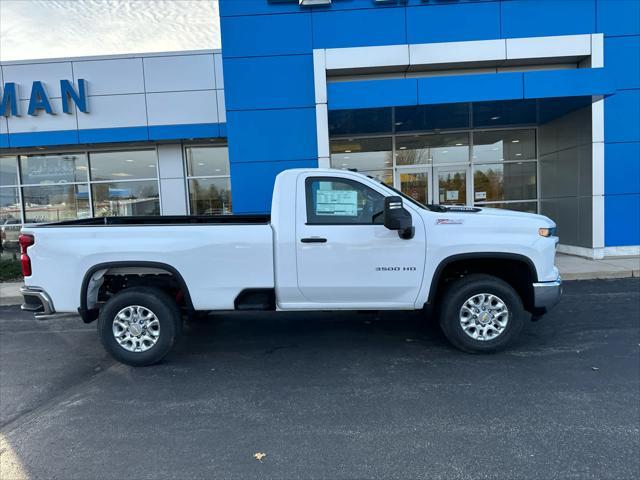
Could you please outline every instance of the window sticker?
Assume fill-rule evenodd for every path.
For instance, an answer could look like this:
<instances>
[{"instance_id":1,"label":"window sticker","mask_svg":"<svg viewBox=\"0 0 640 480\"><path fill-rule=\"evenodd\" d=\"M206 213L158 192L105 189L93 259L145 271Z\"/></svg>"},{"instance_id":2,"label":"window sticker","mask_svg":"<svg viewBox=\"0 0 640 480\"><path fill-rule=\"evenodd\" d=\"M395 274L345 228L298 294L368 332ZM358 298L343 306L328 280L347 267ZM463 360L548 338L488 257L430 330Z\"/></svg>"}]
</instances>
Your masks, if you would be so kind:
<instances>
[{"instance_id":1,"label":"window sticker","mask_svg":"<svg viewBox=\"0 0 640 480\"><path fill-rule=\"evenodd\" d=\"M479 191L475 192L475 199L478 200L483 200L487 198L487 193L483 191Z\"/></svg>"},{"instance_id":2,"label":"window sticker","mask_svg":"<svg viewBox=\"0 0 640 480\"><path fill-rule=\"evenodd\" d=\"M323 216L334 216L357 217L357 191L353 190L317 190L316 215Z\"/></svg>"},{"instance_id":3,"label":"window sticker","mask_svg":"<svg viewBox=\"0 0 640 480\"><path fill-rule=\"evenodd\" d=\"M446 193L446 200L449 201L457 201L459 198L459 192L456 190L447 190Z\"/></svg>"}]
</instances>

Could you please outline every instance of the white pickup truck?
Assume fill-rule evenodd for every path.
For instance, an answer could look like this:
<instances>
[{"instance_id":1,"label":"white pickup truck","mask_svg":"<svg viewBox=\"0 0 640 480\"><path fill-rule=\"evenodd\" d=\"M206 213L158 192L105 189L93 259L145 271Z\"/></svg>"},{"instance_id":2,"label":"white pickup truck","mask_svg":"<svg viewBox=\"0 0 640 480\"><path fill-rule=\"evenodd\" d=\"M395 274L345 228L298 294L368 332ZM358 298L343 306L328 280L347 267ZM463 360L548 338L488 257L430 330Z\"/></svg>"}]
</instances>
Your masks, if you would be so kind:
<instances>
[{"instance_id":1,"label":"white pickup truck","mask_svg":"<svg viewBox=\"0 0 640 480\"><path fill-rule=\"evenodd\" d=\"M165 356L180 335L183 316L203 311L256 310L302 311L317 310L422 310L436 314L446 337L459 349L470 352L487 352L504 348L518 335L526 319L540 317L560 299L562 283L554 263L556 242L554 222L543 216L496 209L423 205L372 178L351 171L323 169L293 169L280 173L275 181L271 216L165 217L95 218L24 227L20 239L25 280L23 309L45 318L61 312L78 312L86 323L98 319L98 332L104 346L118 361L137 366L153 364Z\"/></svg>"}]
</instances>

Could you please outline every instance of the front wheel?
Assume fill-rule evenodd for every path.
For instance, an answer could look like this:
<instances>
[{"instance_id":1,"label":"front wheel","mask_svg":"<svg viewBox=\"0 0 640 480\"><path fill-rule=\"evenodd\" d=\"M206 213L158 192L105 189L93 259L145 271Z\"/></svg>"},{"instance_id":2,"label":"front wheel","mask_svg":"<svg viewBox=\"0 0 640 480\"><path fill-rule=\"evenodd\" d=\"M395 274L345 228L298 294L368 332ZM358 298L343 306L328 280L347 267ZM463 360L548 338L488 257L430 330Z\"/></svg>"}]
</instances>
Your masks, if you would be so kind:
<instances>
[{"instance_id":1,"label":"front wheel","mask_svg":"<svg viewBox=\"0 0 640 480\"><path fill-rule=\"evenodd\" d=\"M452 344L461 350L471 353L494 352L505 348L518 336L524 325L525 312L519 295L510 285L498 278L482 274L472 274L454 282L448 287L444 296L440 313L440 323L443 333Z\"/></svg>"},{"instance_id":2,"label":"front wheel","mask_svg":"<svg viewBox=\"0 0 640 480\"><path fill-rule=\"evenodd\" d=\"M159 289L144 287L136 287L121 291L108 300L100 311L97 328L101 341L106 350L117 360L125 364L133 366L145 366L157 363L171 350L181 331L181 315L175 301Z\"/></svg>"}]
</instances>

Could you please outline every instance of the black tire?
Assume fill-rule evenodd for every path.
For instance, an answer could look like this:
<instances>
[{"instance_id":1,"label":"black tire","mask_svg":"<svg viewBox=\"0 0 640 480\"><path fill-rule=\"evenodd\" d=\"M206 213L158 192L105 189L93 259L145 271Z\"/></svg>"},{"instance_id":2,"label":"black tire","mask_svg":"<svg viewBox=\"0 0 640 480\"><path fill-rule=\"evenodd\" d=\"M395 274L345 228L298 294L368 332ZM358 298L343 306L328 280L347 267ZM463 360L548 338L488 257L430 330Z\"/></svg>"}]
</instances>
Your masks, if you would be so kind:
<instances>
[{"instance_id":1,"label":"black tire","mask_svg":"<svg viewBox=\"0 0 640 480\"><path fill-rule=\"evenodd\" d=\"M132 287L124 290L111 297L100 310L97 326L99 336L105 349L118 361L131 366L143 366L152 365L160 361L171 349L181 334L182 328L182 321L180 311L175 301L161 290L149 287ZM113 332L113 321L118 313L127 306L142 306L154 313L160 323L160 333L155 344L145 351L139 352L128 351L118 343Z\"/></svg>"},{"instance_id":2,"label":"black tire","mask_svg":"<svg viewBox=\"0 0 640 480\"><path fill-rule=\"evenodd\" d=\"M524 325L526 315L520 296L511 286L502 280L491 275L479 274L472 274L453 282L446 290L441 305L439 319L441 328L445 336L456 348L469 353L490 353L504 349L519 335ZM491 294L500 298L508 310L508 320L503 331L493 338L482 340L474 339L463 330L460 317L462 308L467 300L478 294L483 293Z\"/></svg>"}]
</instances>

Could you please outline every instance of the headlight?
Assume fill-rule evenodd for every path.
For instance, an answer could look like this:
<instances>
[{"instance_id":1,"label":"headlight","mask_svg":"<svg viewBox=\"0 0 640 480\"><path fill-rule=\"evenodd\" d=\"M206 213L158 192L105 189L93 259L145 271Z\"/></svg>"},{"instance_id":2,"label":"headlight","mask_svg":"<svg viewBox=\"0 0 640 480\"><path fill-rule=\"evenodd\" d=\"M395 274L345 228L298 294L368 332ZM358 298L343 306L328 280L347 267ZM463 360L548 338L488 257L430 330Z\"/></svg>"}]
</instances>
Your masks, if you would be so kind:
<instances>
[{"instance_id":1,"label":"headlight","mask_svg":"<svg viewBox=\"0 0 640 480\"><path fill-rule=\"evenodd\" d=\"M538 232L541 236L545 237L549 237L557 235L556 234L556 227L552 227L550 228L539 228Z\"/></svg>"}]
</instances>

